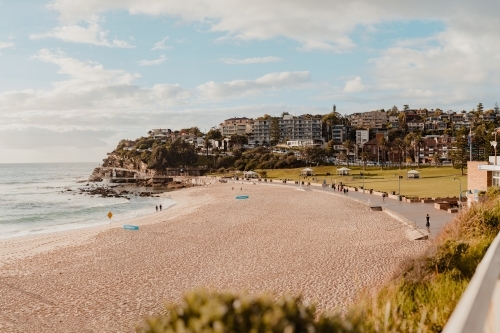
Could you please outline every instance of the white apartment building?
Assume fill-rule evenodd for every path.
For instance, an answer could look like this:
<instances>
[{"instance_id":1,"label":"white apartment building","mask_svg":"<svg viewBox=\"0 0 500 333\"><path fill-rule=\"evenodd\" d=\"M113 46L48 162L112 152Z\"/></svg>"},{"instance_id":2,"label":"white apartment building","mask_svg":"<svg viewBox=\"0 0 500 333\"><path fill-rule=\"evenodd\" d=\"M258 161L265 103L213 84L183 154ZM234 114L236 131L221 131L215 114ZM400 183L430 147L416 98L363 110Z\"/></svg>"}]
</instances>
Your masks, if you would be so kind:
<instances>
[{"instance_id":1,"label":"white apartment building","mask_svg":"<svg viewBox=\"0 0 500 333\"><path fill-rule=\"evenodd\" d=\"M224 122L220 124L220 129L223 136L241 135L250 134L252 131L252 125L254 121L253 119L244 117L237 118L232 118L224 120Z\"/></svg>"},{"instance_id":2,"label":"white apartment building","mask_svg":"<svg viewBox=\"0 0 500 333\"><path fill-rule=\"evenodd\" d=\"M322 135L321 117L310 116L304 115L296 117L292 115L285 115L281 118L279 118L280 135L281 141L286 141L323 140ZM272 118L270 117L266 119L255 119L252 128L252 133L250 142L254 142L259 144L271 142L271 126Z\"/></svg>"},{"instance_id":3,"label":"white apartment building","mask_svg":"<svg viewBox=\"0 0 500 333\"><path fill-rule=\"evenodd\" d=\"M363 147L365 143L369 141L369 130L356 130L356 145L359 147Z\"/></svg>"}]
</instances>

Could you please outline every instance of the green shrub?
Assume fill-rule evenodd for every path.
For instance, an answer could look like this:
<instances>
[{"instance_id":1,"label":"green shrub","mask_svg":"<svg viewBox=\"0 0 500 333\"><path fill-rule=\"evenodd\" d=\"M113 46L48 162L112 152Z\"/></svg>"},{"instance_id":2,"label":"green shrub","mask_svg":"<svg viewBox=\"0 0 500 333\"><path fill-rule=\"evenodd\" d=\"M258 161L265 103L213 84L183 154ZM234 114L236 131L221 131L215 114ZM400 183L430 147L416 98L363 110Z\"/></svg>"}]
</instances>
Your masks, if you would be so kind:
<instances>
[{"instance_id":1,"label":"green shrub","mask_svg":"<svg viewBox=\"0 0 500 333\"><path fill-rule=\"evenodd\" d=\"M369 332L360 325L359 316L349 315L352 320L345 320L337 316L327 316L321 315L316 319L316 307L305 305L300 297L285 296L280 298L276 301L272 298L267 296L260 296L238 295L230 293L221 293L202 291L187 293L179 304L167 304L166 309L166 314L149 318L143 326L138 328L136 332L147 333L165 333L184 332L196 333L235 332L286 332L291 333L308 332L324 333L347 332Z\"/></svg>"}]
</instances>

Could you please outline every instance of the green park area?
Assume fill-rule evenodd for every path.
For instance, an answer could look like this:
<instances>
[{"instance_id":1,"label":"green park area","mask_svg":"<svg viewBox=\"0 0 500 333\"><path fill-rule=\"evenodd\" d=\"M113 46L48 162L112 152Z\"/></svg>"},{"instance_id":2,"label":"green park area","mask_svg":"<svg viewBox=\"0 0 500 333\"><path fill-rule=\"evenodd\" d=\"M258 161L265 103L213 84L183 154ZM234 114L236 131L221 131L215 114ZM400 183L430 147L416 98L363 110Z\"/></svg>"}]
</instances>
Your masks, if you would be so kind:
<instances>
[{"instance_id":1,"label":"green park area","mask_svg":"<svg viewBox=\"0 0 500 333\"><path fill-rule=\"evenodd\" d=\"M409 197L414 196L423 198L430 197L458 197L460 190L460 184L462 192L467 190L467 175L462 176L460 170L452 167L444 166L437 167L429 166L424 166L414 169L420 172L420 179L407 179L407 172L412 169L401 168L382 169L379 167L366 167L365 171L362 166L349 166L349 175L337 175L337 169L343 166L320 166L318 167L312 167L313 171L313 176L301 177L302 180L313 183L322 183L326 180L326 184L337 183L341 182L349 186L358 187L364 186L365 189L372 189L377 191L394 192L398 193L399 185L401 190L401 195ZM266 172L266 178L280 180L289 179L298 181L302 168L296 168L294 169L282 169L256 170ZM461 180L454 180L455 177ZM403 176L400 180L398 176Z\"/></svg>"}]
</instances>

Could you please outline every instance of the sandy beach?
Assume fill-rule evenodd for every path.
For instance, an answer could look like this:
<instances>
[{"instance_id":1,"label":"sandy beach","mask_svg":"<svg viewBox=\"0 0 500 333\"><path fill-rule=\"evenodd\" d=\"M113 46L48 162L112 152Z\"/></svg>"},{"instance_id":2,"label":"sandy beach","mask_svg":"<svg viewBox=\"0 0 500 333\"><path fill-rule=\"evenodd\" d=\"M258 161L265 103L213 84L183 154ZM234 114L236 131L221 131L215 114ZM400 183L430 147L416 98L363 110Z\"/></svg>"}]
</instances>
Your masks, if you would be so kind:
<instances>
[{"instance_id":1,"label":"sandy beach","mask_svg":"<svg viewBox=\"0 0 500 333\"><path fill-rule=\"evenodd\" d=\"M401 262L425 249L426 241L410 241L405 236L406 226L383 212L372 212L364 205L341 196L268 185L226 184L217 183L210 186L191 188L167 194L178 203L169 209L127 222L140 225L140 231L125 231L118 222L110 227L99 227L67 232L0 241L0 332L133 332L144 316L160 313L165 302L178 300L185 291L200 288L279 294L286 292L302 294L306 300L317 303L320 310L344 309L353 301L362 289L376 286L388 279ZM235 195L250 195L248 200L236 200Z\"/></svg>"}]
</instances>

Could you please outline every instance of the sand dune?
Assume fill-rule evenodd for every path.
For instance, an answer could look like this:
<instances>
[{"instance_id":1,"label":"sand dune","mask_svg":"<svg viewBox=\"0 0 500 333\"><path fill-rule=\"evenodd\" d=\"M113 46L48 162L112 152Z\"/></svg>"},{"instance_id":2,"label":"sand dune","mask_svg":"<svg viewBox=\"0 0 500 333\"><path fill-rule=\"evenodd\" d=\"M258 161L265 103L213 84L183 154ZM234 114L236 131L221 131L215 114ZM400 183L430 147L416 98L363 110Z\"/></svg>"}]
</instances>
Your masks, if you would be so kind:
<instances>
[{"instance_id":1,"label":"sand dune","mask_svg":"<svg viewBox=\"0 0 500 333\"><path fill-rule=\"evenodd\" d=\"M117 224L112 229L98 228L0 242L0 332L131 332L143 316L160 312L164 302L177 300L185 291L202 287L258 293L302 293L306 299L317 303L320 309L343 309L354 300L361 289L375 286L388 278L400 262L424 249L427 243L406 240L404 225L382 212L371 212L364 206L346 198L310 191L298 191L277 186L216 184L211 186L189 189L170 194L179 203L165 211L129 222L142 225L139 232L121 230ZM250 195L249 200L236 200L235 196L241 194Z\"/></svg>"}]
</instances>

